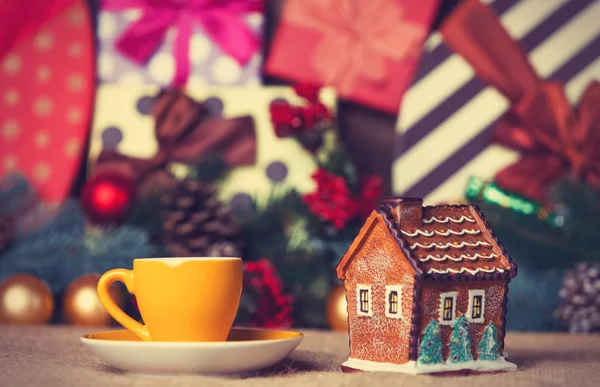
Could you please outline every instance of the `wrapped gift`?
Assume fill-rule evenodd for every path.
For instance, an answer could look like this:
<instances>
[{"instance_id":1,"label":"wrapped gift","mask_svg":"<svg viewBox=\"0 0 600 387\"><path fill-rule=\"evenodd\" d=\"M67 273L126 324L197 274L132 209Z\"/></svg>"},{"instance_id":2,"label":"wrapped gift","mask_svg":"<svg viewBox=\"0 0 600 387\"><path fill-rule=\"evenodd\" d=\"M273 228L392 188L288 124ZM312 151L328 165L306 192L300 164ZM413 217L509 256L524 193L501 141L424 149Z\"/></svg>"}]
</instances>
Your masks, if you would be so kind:
<instances>
[{"instance_id":1,"label":"wrapped gift","mask_svg":"<svg viewBox=\"0 0 600 387\"><path fill-rule=\"evenodd\" d=\"M445 43L432 40L425 45L429 51L423 58L413 85L407 93L398 122L398 146L393 178L394 189L397 194L424 197L428 202L454 201L462 197L469 177L474 175L485 180L494 180L503 188L538 201L544 201L547 187L566 175L574 175L594 185L598 184L599 118L600 95L598 84L591 81L600 78L600 27L596 21L600 13L600 3L587 1L575 2L492 2L489 7L478 1L465 0L448 18L440 29Z\"/></svg>"},{"instance_id":2,"label":"wrapped gift","mask_svg":"<svg viewBox=\"0 0 600 387\"><path fill-rule=\"evenodd\" d=\"M397 113L404 90L408 87L421 52L421 47L427 35L438 5L438 0L411 1L407 0L289 0L285 3L280 24L276 32L266 66L266 72L271 75L293 81L333 86L340 97L391 113Z\"/></svg>"},{"instance_id":3,"label":"wrapped gift","mask_svg":"<svg viewBox=\"0 0 600 387\"><path fill-rule=\"evenodd\" d=\"M99 42L98 75L102 83L174 85L245 85L260 84L261 44L263 17L261 0L192 0L183 2L176 0L102 0L99 15Z\"/></svg>"},{"instance_id":4,"label":"wrapped gift","mask_svg":"<svg viewBox=\"0 0 600 387\"><path fill-rule=\"evenodd\" d=\"M9 172L17 170L28 177L44 200L58 203L68 195L80 166L81 156L88 135L94 90L94 40L91 18L85 0L30 1L8 0L0 3L0 14L12 16L4 19L0 34L0 177Z\"/></svg>"},{"instance_id":5,"label":"wrapped gift","mask_svg":"<svg viewBox=\"0 0 600 387\"><path fill-rule=\"evenodd\" d=\"M96 169L96 164L124 161L133 169L131 173L137 176L154 172L169 160L174 164L192 163L210 152L218 151L233 169L221 187L221 198L247 201L249 196L264 202L272 192L275 182L282 188L293 187L302 192L308 192L314 190L314 181L310 178L316 167L314 159L295 139L277 137L271 120L270 107L273 101L284 99L293 104L299 104L301 100L291 87L283 86L255 87L207 87L200 89L190 89L189 94L195 101L180 93L166 101L154 99L159 91L154 85L129 86L104 84L99 87L96 100L96 110L89 154L90 174ZM331 109L335 103L335 96L331 89L321 90L321 100ZM181 118L182 132L165 124L174 114ZM190 111L190 105L196 105L195 109ZM163 117L158 123L155 116ZM159 101L161 106L157 107L154 101Z\"/></svg>"}]
</instances>

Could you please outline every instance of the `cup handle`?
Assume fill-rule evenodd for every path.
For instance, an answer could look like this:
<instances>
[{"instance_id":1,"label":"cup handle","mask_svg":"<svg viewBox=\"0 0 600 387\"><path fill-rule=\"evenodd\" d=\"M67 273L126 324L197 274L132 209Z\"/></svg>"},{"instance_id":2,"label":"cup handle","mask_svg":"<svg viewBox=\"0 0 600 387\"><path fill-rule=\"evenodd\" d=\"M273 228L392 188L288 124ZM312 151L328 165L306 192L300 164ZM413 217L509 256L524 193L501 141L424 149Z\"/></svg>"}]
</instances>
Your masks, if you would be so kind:
<instances>
[{"instance_id":1,"label":"cup handle","mask_svg":"<svg viewBox=\"0 0 600 387\"><path fill-rule=\"evenodd\" d=\"M103 306L114 319L124 327L135 334L144 341L151 341L147 327L136 321L124 312L115 302L111 297L109 292L109 288L112 283L119 281L123 283L131 294L134 294L133 289L133 271L125 269L113 269L102 275L98 282L97 290L100 301Z\"/></svg>"}]
</instances>

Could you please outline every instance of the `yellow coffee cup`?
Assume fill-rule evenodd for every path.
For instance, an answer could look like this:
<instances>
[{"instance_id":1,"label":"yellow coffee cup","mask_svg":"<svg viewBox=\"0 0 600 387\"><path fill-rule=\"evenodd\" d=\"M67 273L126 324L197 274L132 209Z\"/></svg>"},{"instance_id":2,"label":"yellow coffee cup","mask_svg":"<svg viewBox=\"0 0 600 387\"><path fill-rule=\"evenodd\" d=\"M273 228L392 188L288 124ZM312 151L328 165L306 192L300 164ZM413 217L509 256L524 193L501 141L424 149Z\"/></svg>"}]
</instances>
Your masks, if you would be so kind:
<instances>
[{"instance_id":1,"label":"yellow coffee cup","mask_svg":"<svg viewBox=\"0 0 600 387\"><path fill-rule=\"evenodd\" d=\"M133 270L119 268L108 271L100 278L97 288L100 301L109 314L119 323L145 341L204 342L226 340L236 315L242 293L242 260L238 258L211 258L157 258L133 259ZM145 325L139 323L125 313L110 296L109 286L116 281L123 282L130 293L135 295L140 312Z\"/></svg>"}]
</instances>

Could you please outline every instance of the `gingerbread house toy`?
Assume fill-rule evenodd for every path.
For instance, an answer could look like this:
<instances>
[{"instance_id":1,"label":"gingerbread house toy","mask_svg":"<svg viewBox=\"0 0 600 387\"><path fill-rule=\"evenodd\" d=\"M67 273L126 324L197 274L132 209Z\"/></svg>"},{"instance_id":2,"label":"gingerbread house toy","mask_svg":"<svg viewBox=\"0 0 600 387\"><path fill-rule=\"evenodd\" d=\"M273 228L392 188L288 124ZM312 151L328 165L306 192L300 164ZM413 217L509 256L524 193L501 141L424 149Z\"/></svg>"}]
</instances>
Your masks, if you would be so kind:
<instances>
[{"instance_id":1,"label":"gingerbread house toy","mask_svg":"<svg viewBox=\"0 0 600 387\"><path fill-rule=\"evenodd\" d=\"M517 370L516 365L505 360L504 345L508 284L517 273L517 267L500 244L483 215L475 205L423 206L422 198L382 198L335 269L338 278L344 281L347 297L350 351L349 359L341 365L344 371L371 371L402 372L411 374L434 373L458 374Z\"/></svg>"}]
</instances>

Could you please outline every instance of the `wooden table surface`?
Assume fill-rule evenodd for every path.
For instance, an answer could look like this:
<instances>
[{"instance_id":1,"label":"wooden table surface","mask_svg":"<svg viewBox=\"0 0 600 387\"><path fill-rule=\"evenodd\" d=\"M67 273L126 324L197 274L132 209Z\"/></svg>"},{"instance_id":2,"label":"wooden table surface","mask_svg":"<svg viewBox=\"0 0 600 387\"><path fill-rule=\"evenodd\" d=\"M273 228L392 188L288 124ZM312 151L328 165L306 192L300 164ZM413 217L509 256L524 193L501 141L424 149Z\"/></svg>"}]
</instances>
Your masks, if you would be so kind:
<instances>
[{"instance_id":1,"label":"wooden table surface","mask_svg":"<svg viewBox=\"0 0 600 387\"><path fill-rule=\"evenodd\" d=\"M273 386L359 386L363 387L380 386L433 386L437 387L456 386L504 386L508 387L543 386L600 387L600 335L581 335L508 332L506 346L511 361L519 365L519 371L510 373L463 377L447 377L415 376L387 373L367 373L345 374L340 372L340 364L346 359L348 352L347 337L345 333L318 331L305 331L305 340L288 359L271 369L260 372L257 376L239 379L197 376L187 376L156 378L136 377L114 371L88 352L78 340L81 334L102 330L57 326L20 326L0 325L0 387L110 387L131 386L138 387L235 386L239 385L264 387Z\"/></svg>"}]
</instances>

